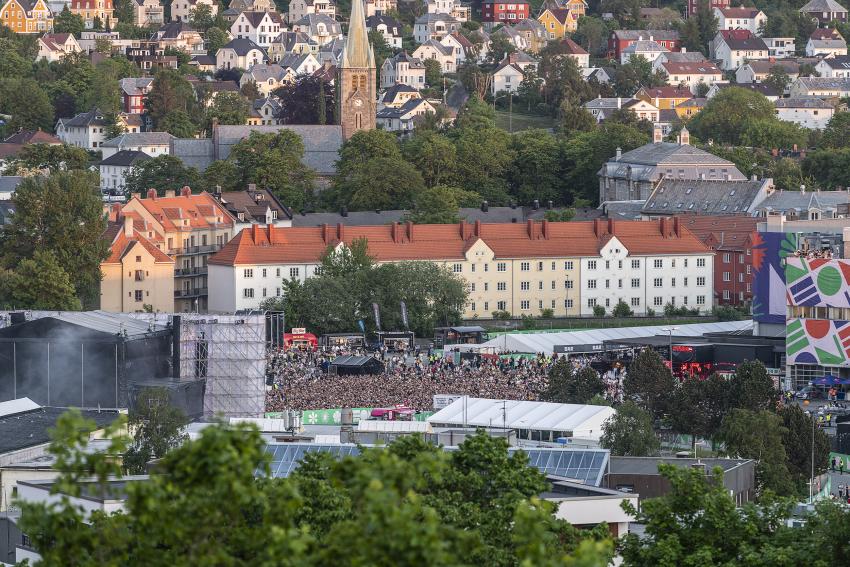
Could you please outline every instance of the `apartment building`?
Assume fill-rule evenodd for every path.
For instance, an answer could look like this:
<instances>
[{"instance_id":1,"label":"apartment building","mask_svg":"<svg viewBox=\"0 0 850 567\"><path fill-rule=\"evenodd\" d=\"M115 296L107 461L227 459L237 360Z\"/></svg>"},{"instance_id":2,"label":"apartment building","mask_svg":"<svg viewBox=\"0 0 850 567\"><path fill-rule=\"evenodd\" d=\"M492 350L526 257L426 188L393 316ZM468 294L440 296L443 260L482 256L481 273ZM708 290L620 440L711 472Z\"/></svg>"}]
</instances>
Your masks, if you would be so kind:
<instances>
[{"instance_id":1,"label":"apartment building","mask_svg":"<svg viewBox=\"0 0 850 567\"><path fill-rule=\"evenodd\" d=\"M158 197L154 190L149 191L146 199L135 193L120 211L123 216L133 218L140 233L174 261L173 273L174 283L174 312L205 312L207 308L207 261L210 256L221 249L233 236L234 220L224 207L210 194L205 192L193 195L188 187L184 187L177 196L174 191L166 191L165 197ZM102 293L111 288L105 276L102 285ZM111 297L106 301L114 301Z\"/></svg>"},{"instance_id":2,"label":"apartment building","mask_svg":"<svg viewBox=\"0 0 850 567\"><path fill-rule=\"evenodd\" d=\"M637 313L646 313L648 308L659 312L668 302L708 311L713 305L713 252L674 218L655 221L538 222L493 224L463 222L455 225L420 225L395 223L381 226L253 227L244 230L209 260L209 311L228 312L257 307L265 298L281 296L283 279L304 280L314 274L323 252L330 246L346 246L359 237L368 240L370 252L378 262L432 261L461 276L468 284L469 298L464 317L490 317L493 311L507 311L515 315L539 315L543 309L551 309L556 316L590 316L598 305L609 311L622 299Z\"/></svg>"}]
</instances>

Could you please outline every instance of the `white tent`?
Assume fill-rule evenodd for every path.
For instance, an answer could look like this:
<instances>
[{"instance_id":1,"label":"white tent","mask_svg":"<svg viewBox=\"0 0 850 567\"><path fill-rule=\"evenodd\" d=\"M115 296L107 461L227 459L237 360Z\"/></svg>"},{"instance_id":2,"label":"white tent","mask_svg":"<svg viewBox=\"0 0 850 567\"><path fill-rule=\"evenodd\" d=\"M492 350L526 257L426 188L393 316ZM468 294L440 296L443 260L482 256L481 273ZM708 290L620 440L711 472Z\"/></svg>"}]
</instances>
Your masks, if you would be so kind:
<instances>
[{"instance_id":1,"label":"white tent","mask_svg":"<svg viewBox=\"0 0 850 567\"><path fill-rule=\"evenodd\" d=\"M559 437L572 437L599 441L602 433L602 424L616 413L612 407L528 401L488 399L466 397L461 397L426 420L434 427L479 427L506 428L516 430L518 438L545 441L554 441Z\"/></svg>"},{"instance_id":2,"label":"white tent","mask_svg":"<svg viewBox=\"0 0 850 567\"><path fill-rule=\"evenodd\" d=\"M656 336L667 336L666 326L649 326L611 328L565 332L509 333L495 338L479 346L492 347L501 352L538 353L552 354L555 350L555 346L575 347L567 352L593 352L601 350L601 345L606 341ZM753 321L739 321L674 325L676 329L673 334L678 337L700 337L707 333L737 333L749 331L753 328Z\"/></svg>"}]
</instances>

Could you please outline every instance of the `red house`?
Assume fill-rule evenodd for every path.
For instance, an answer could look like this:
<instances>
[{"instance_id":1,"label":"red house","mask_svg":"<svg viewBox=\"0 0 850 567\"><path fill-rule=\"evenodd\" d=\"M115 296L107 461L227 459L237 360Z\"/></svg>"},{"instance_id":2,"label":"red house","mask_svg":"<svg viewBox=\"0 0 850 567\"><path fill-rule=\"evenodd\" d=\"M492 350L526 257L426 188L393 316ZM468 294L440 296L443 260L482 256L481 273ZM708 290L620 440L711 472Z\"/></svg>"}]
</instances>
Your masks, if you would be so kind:
<instances>
[{"instance_id":1,"label":"red house","mask_svg":"<svg viewBox=\"0 0 850 567\"><path fill-rule=\"evenodd\" d=\"M746 216L709 216L688 215L679 217L681 223L697 236L701 241L715 251L714 268L714 280L715 300L718 305L749 305L752 301L752 285L753 281L752 252L753 239L757 230L756 225L759 219Z\"/></svg>"},{"instance_id":2,"label":"red house","mask_svg":"<svg viewBox=\"0 0 850 567\"><path fill-rule=\"evenodd\" d=\"M687 17L690 17L696 14L699 8L699 0L688 0L687 5ZM731 5L731 0L709 0L710 4L710 9L717 8L729 8Z\"/></svg>"},{"instance_id":3,"label":"red house","mask_svg":"<svg viewBox=\"0 0 850 567\"><path fill-rule=\"evenodd\" d=\"M145 100L152 87L153 82L153 78L125 78L119 82L121 90L123 107L123 111L130 114L142 114L145 110Z\"/></svg>"},{"instance_id":4,"label":"red house","mask_svg":"<svg viewBox=\"0 0 850 567\"><path fill-rule=\"evenodd\" d=\"M608 40L608 57L619 60L623 50L632 44L638 41L653 41L673 52L677 52L681 51L681 40L678 31L672 30L614 30Z\"/></svg>"},{"instance_id":5,"label":"red house","mask_svg":"<svg viewBox=\"0 0 850 567\"><path fill-rule=\"evenodd\" d=\"M503 23L518 22L528 18L530 11L528 2L514 2L510 3L483 1L481 9L482 13L482 22L497 23Z\"/></svg>"}]
</instances>

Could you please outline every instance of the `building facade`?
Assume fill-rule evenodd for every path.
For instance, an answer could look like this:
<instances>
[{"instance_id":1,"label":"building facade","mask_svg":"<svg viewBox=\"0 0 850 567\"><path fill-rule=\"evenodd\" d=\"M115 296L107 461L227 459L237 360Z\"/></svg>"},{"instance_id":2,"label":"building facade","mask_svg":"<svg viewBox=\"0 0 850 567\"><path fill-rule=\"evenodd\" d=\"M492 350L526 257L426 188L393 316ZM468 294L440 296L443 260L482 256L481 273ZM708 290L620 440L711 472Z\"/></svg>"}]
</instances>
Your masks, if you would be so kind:
<instances>
[{"instance_id":1,"label":"building facade","mask_svg":"<svg viewBox=\"0 0 850 567\"><path fill-rule=\"evenodd\" d=\"M368 38L362 0L354 0L352 4L351 23L338 70L337 87L339 91L338 99L339 118L344 141L348 139L357 131L374 129L376 125L377 101L376 76L376 66L374 52Z\"/></svg>"},{"instance_id":2,"label":"building facade","mask_svg":"<svg viewBox=\"0 0 850 567\"><path fill-rule=\"evenodd\" d=\"M303 280L314 274L326 247L348 246L357 238L367 239L370 253L380 263L418 260L435 262L464 279L470 292L464 317L490 317L494 311L506 311L516 315L539 315L542 310L551 310L555 316L592 316L596 307L610 312L620 299L638 314L661 310L669 303L706 312L712 308L713 286L713 252L674 218L655 221L536 222L497 224L414 225L410 223L375 226L263 227L255 226L241 232L210 260L210 312L226 312L256 308L265 298L281 296L283 279Z\"/></svg>"},{"instance_id":3,"label":"building facade","mask_svg":"<svg viewBox=\"0 0 850 567\"><path fill-rule=\"evenodd\" d=\"M0 0L0 24L5 25L13 32L22 34L41 33L50 32L53 28L53 17L46 0Z\"/></svg>"}]
</instances>

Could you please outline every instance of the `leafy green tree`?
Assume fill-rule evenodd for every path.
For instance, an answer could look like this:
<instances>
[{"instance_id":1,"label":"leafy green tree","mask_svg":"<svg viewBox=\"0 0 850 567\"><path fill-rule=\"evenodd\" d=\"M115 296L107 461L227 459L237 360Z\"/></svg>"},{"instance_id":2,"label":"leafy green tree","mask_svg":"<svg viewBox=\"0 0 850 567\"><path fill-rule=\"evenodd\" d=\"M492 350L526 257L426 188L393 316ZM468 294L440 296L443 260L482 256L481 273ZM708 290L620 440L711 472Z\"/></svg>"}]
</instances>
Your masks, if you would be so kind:
<instances>
[{"instance_id":1,"label":"leafy green tree","mask_svg":"<svg viewBox=\"0 0 850 567\"><path fill-rule=\"evenodd\" d=\"M186 167L180 159L170 155L162 155L137 163L127 175L125 179L125 193L140 193L145 197L149 189L155 189L161 197L166 190L178 190L184 186L193 187L198 183L199 175L196 169L190 167Z\"/></svg>"},{"instance_id":2,"label":"leafy green tree","mask_svg":"<svg viewBox=\"0 0 850 567\"><path fill-rule=\"evenodd\" d=\"M653 429L652 415L631 401L626 401L617 408L617 413L603 424L603 432L600 442L601 446L610 450L612 454L622 456L652 456L657 454L660 449L660 442Z\"/></svg>"},{"instance_id":3,"label":"leafy green tree","mask_svg":"<svg viewBox=\"0 0 850 567\"><path fill-rule=\"evenodd\" d=\"M773 379L769 376L763 363L759 361L746 361L737 367L736 371L729 382L729 389L733 407L755 411L774 408L778 399L778 391L773 383Z\"/></svg>"},{"instance_id":4,"label":"leafy green tree","mask_svg":"<svg viewBox=\"0 0 850 567\"><path fill-rule=\"evenodd\" d=\"M438 88L442 83L442 69L439 61L435 59L425 59L425 79L426 83L429 87Z\"/></svg>"},{"instance_id":5,"label":"leafy green tree","mask_svg":"<svg viewBox=\"0 0 850 567\"><path fill-rule=\"evenodd\" d=\"M129 414L129 426L134 432L132 441L123 459L124 465L130 474L145 474L147 463L153 459L159 459L165 456L167 452L179 446L189 438L183 430L188 421L182 410L171 403L168 391L164 388L143 388L137 394Z\"/></svg>"},{"instance_id":6,"label":"leafy green tree","mask_svg":"<svg viewBox=\"0 0 850 567\"><path fill-rule=\"evenodd\" d=\"M16 209L10 224L5 227L0 245L3 255L3 265L8 268L17 266L25 259L36 259L36 251L49 251L71 280L76 294L84 308L90 309L98 305L100 293L100 262L108 256L107 246L101 236L106 227L102 212L102 204L95 175L79 171L60 171L46 177L27 177L18 187L12 199ZM47 260L43 259L36 262L47 266Z\"/></svg>"},{"instance_id":7,"label":"leafy green tree","mask_svg":"<svg viewBox=\"0 0 850 567\"><path fill-rule=\"evenodd\" d=\"M741 143L746 146L768 148L790 149L794 147L805 148L808 144L809 131L799 125L772 117L768 119L754 120L749 121L741 136Z\"/></svg>"},{"instance_id":8,"label":"leafy green tree","mask_svg":"<svg viewBox=\"0 0 850 567\"><path fill-rule=\"evenodd\" d=\"M514 163L507 173L510 185L509 191L518 203L530 203L535 199L544 202L551 200L558 203L567 204L572 202L572 196L569 192L570 188L566 186L561 168L561 160L562 145L555 136L544 130L532 129L512 135L510 147L513 151Z\"/></svg>"},{"instance_id":9,"label":"leafy green tree","mask_svg":"<svg viewBox=\"0 0 850 567\"><path fill-rule=\"evenodd\" d=\"M297 210L303 207L312 197L315 172L303 164L304 146L301 137L289 130L282 130L276 133L262 134L253 131L250 136L233 146L229 159L234 162L241 173L241 187L253 183L262 188L268 188L288 206Z\"/></svg>"},{"instance_id":10,"label":"leafy green tree","mask_svg":"<svg viewBox=\"0 0 850 567\"><path fill-rule=\"evenodd\" d=\"M633 315L633 311L629 305L624 301L621 298L614 307L612 311L612 316L617 317L629 317Z\"/></svg>"},{"instance_id":11,"label":"leafy green tree","mask_svg":"<svg viewBox=\"0 0 850 567\"><path fill-rule=\"evenodd\" d=\"M15 78L11 75L6 78L0 74L0 114L7 114L11 116L6 122L3 128L6 133L11 133L21 129L53 131L53 107L47 94L34 79L26 78Z\"/></svg>"},{"instance_id":12,"label":"leafy green tree","mask_svg":"<svg viewBox=\"0 0 850 567\"><path fill-rule=\"evenodd\" d=\"M542 89L544 85L544 80L538 75L533 67L529 67L524 71L523 79L517 89L517 96L518 100L514 104L518 106L525 105L526 112L530 112L536 111L543 100L542 93Z\"/></svg>"},{"instance_id":13,"label":"leafy green tree","mask_svg":"<svg viewBox=\"0 0 850 567\"><path fill-rule=\"evenodd\" d=\"M660 419L669 409L676 386L676 382L671 372L657 352L646 347L637 355L631 365L624 381L624 392L627 398L633 400L645 409L651 412L654 418Z\"/></svg>"},{"instance_id":14,"label":"leafy green tree","mask_svg":"<svg viewBox=\"0 0 850 567\"><path fill-rule=\"evenodd\" d=\"M318 76L312 75L305 75L276 89L273 94L280 98L282 109L277 118L287 124L317 124L334 122L332 109L334 109L334 90L333 85L328 83Z\"/></svg>"},{"instance_id":15,"label":"leafy green tree","mask_svg":"<svg viewBox=\"0 0 850 567\"><path fill-rule=\"evenodd\" d=\"M610 32L604 21L596 16L586 15L579 18L576 31L571 38L578 43L588 51L591 56L596 57L603 56L607 48L607 40Z\"/></svg>"},{"instance_id":16,"label":"leafy green tree","mask_svg":"<svg viewBox=\"0 0 850 567\"><path fill-rule=\"evenodd\" d=\"M823 189L833 190L839 187L843 188L850 186L850 148L841 148L837 149L819 149L808 154L802 161L802 175L812 178L817 186Z\"/></svg>"},{"instance_id":17,"label":"leafy green tree","mask_svg":"<svg viewBox=\"0 0 850 567\"><path fill-rule=\"evenodd\" d=\"M205 4L198 4L196 7L190 10L189 19L189 24L195 29L202 32L205 32L215 25L215 17L210 6Z\"/></svg>"},{"instance_id":18,"label":"leafy green tree","mask_svg":"<svg viewBox=\"0 0 850 567\"><path fill-rule=\"evenodd\" d=\"M571 105L578 107L595 96L591 85L584 79L580 69L574 58L567 56L568 46L561 42L552 42L540 52L539 77L544 81L542 90L543 100L553 112L559 109L563 103L567 102Z\"/></svg>"},{"instance_id":19,"label":"leafy green tree","mask_svg":"<svg viewBox=\"0 0 850 567\"><path fill-rule=\"evenodd\" d=\"M225 160L218 160L209 165L201 175L203 188L208 192L215 192L217 187L223 192L239 190L241 186L242 174L238 167L233 161Z\"/></svg>"},{"instance_id":20,"label":"leafy green tree","mask_svg":"<svg viewBox=\"0 0 850 567\"><path fill-rule=\"evenodd\" d=\"M781 95L792 81L784 67L780 65L776 65L771 68L767 76L763 82L774 89L774 90Z\"/></svg>"},{"instance_id":21,"label":"leafy green tree","mask_svg":"<svg viewBox=\"0 0 850 567\"><path fill-rule=\"evenodd\" d=\"M785 406L777 412L782 419L783 431L783 443L788 458L787 465L792 477L796 482L799 494L808 494L807 484L811 476L813 467L815 476L827 471L830 447L830 442L826 433L822 430L815 427L815 419L805 413L797 406ZM814 453L814 462L811 458Z\"/></svg>"},{"instance_id":22,"label":"leafy green tree","mask_svg":"<svg viewBox=\"0 0 850 567\"><path fill-rule=\"evenodd\" d=\"M813 187L815 181L812 177L804 175L799 161L792 158L781 158L770 163L765 176L770 177L774 180L774 184L777 189L786 191L799 190L801 186Z\"/></svg>"},{"instance_id":23,"label":"leafy green tree","mask_svg":"<svg viewBox=\"0 0 850 567\"><path fill-rule=\"evenodd\" d=\"M51 173L62 170L87 170L90 164L90 155L85 149L65 144L58 145L38 144L30 144L23 147L16 157L7 165L6 174L13 175L46 170Z\"/></svg>"},{"instance_id":24,"label":"leafy green tree","mask_svg":"<svg viewBox=\"0 0 850 567\"><path fill-rule=\"evenodd\" d=\"M762 120L776 120L774 105L761 93L741 88L728 88L723 90L710 100L704 109L689 121L689 130L701 140L707 141L712 138L716 142L736 145L743 145L741 141L744 133L751 122L756 122Z\"/></svg>"},{"instance_id":25,"label":"leafy green tree","mask_svg":"<svg viewBox=\"0 0 850 567\"><path fill-rule=\"evenodd\" d=\"M589 132L596 128L597 122L593 115L584 108L573 104L567 101L563 101L559 109L559 131L563 134L568 137L575 133L585 132Z\"/></svg>"},{"instance_id":26,"label":"leafy green tree","mask_svg":"<svg viewBox=\"0 0 850 567\"><path fill-rule=\"evenodd\" d=\"M212 27L206 30L207 52L209 56L214 56L218 50L229 42L229 38L226 31L217 27Z\"/></svg>"},{"instance_id":27,"label":"leafy green tree","mask_svg":"<svg viewBox=\"0 0 850 567\"><path fill-rule=\"evenodd\" d=\"M29 57L27 55L21 47L21 43L18 34L11 34L16 37L0 37L0 78L13 78L28 77L32 75L33 66L31 61L35 54ZM4 27L0 27L0 30L7 29Z\"/></svg>"},{"instance_id":28,"label":"leafy green tree","mask_svg":"<svg viewBox=\"0 0 850 567\"><path fill-rule=\"evenodd\" d=\"M830 120L826 128L825 128L819 141L819 146L825 148L845 148L850 146L850 112L837 112Z\"/></svg>"},{"instance_id":29,"label":"leafy green tree","mask_svg":"<svg viewBox=\"0 0 850 567\"><path fill-rule=\"evenodd\" d=\"M455 146L444 136L432 130L422 130L417 128L411 138L403 144L402 151L405 159L417 167L421 173L426 186L433 187L446 184L454 175L457 165L457 152Z\"/></svg>"},{"instance_id":30,"label":"leafy green tree","mask_svg":"<svg viewBox=\"0 0 850 567\"><path fill-rule=\"evenodd\" d=\"M171 110L158 121L158 129L169 133L178 138L193 138L198 129L187 112L181 110Z\"/></svg>"},{"instance_id":31,"label":"leafy green tree","mask_svg":"<svg viewBox=\"0 0 850 567\"><path fill-rule=\"evenodd\" d=\"M248 117L249 103L240 93L232 92L224 92L218 94L214 99L212 105L206 110L207 130L212 131L211 124L212 120L216 118L220 125L244 125Z\"/></svg>"},{"instance_id":32,"label":"leafy green tree","mask_svg":"<svg viewBox=\"0 0 850 567\"><path fill-rule=\"evenodd\" d=\"M709 438L715 437L721 425L723 418L727 413L733 403L730 392L730 384L716 373L703 380L694 378L688 378L673 392L670 407L670 418L674 430L680 433Z\"/></svg>"},{"instance_id":33,"label":"leafy green tree","mask_svg":"<svg viewBox=\"0 0 850 567\"><path fill-rule=\"evenodd\" d=\"M596 304L598 305L594 305L593 309L593 313L594 317L600 318L605 317L606 313L606 308L601 305Z\"/></svg>"},{"instance_id":34,"label":"leafy green tree","mask_svg":"<svg viewBox=\"0 0 850 567\"><path fill-rule=\"evenodd\" d=\"M194 91L191 85L178 71L171 69L161 69L156 73L150 92L146 101L146 106L155 127L159 130L163 130L162 122L171 122L181 124L185 122L185 117L189 117L190 121L197 110L197 105ZM176 112L184 113L178 119L173 116Z\"/></svg>"},{"instance_id":35,"label":"leafy green tree","mask_svg":"<svg viewBox=\"0 0 850 567\"><path fill-rule=\"evenodd\" d=\"M547 402L555 402L561 404L584 404L593 397L602 394L605 390L605 386L595 369L585 368L577 372L573 372L572 363L565 357L560 357L549 371L549 385L540 397Z\"/></svg>"},{"instance_id":36,"label":"leafy green tree","mask_svg":"<svg viewBox=\"0 0 850 567\"><path fill-rule=\"evenodd\" d=\"M481 199L478 195L458 188L441 185L423 189L413 197L413 207L406 219L418 224L452 224L460 221L459 208L463 206L476 206Z\"/></svg>"},{"instance_id":37,"label":"leafy green tree","mask_svg":"<svg viewBox=\"0 0 850 567\"><path fill-rule=\"evenodd\" d=\"M640 55L636 55L629 58L628 62L618 67L615 72L614 81L614 88L618 96L631 96L642 87L650 88L655 87L662 86L667 84L667 77L659 70L653 70L652 63L644 57Z\"/></svg>"},{"instance_id":38,"label":"leafy green tree","mask_svg":"<svg viewBox=\"0 0 850 567\"><path fill-rule=\"evenodd\" d=\"M0 300L6 308L15 309L60 310L81 310L81 305L69 275L62 267L51 252L46 250L37 250L32 259L24 259L12 270L0 270Z\"/></svg>"},{"instance_id":39,"label":"leafy green tree","mask_svg":"<svg viewBox=\"0 0 850 567\"><path fill-rule=\"evenodd\" d=\"M496 65L509 55L516 52L516 47L506 34L502 33L493 33L490 37L490 50L488 54L488 60L491 65Z\"/></svg>"},{"instance_id":40,"label":"leafy green tree","mask_svg":"<svg viewBox=\"0 0 850 567\"><path fill-rule=\"evenodd\" d=\"M85 29L85 23L81 15L71 13L66 4L60 13L54 16L53 29L53 33L69 33L79 37Z\"/></svg>"},{"instance_id":41,"label":"leafy green tree","mask_svg":"<svg viewBox=\"0 0 850 567\"><path fill-rule=\"evenodd\" d=\"M795 488L787 466L787 457L783 443L783 432L782 419L774 413L767 411L756 412L740 409L734 409L723 420L719 434L719 438L723 443L726 451L730 456L738 458L749 458L757 460L756 481L759 494L769 491L780 496L794 496Z\"/></svg>"}]
</instances>

